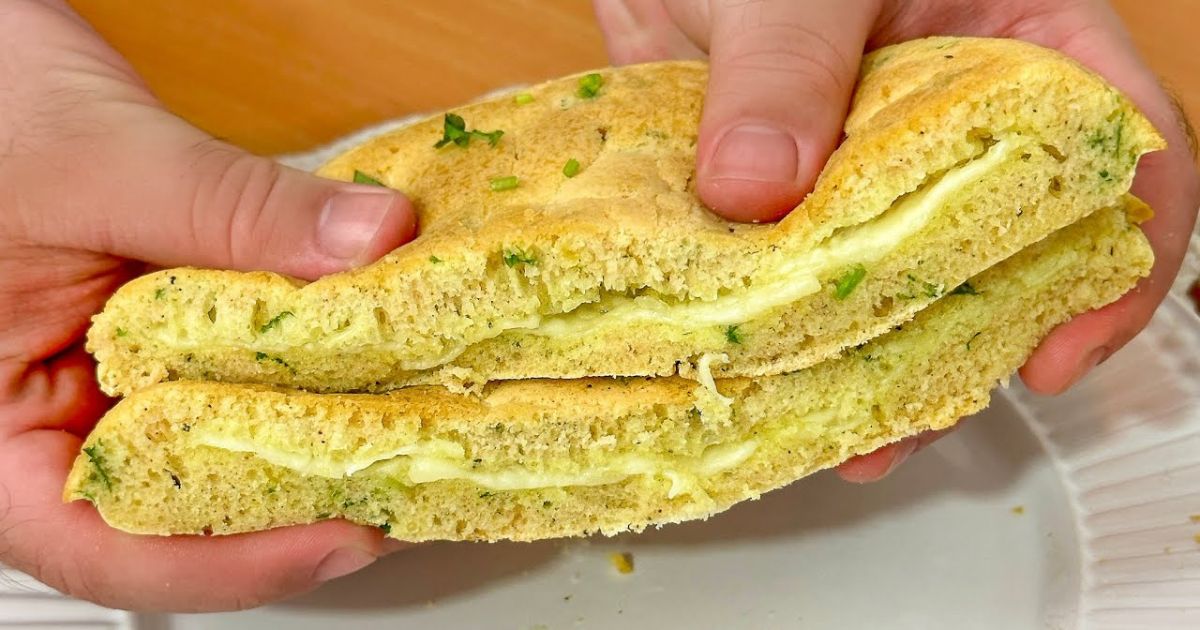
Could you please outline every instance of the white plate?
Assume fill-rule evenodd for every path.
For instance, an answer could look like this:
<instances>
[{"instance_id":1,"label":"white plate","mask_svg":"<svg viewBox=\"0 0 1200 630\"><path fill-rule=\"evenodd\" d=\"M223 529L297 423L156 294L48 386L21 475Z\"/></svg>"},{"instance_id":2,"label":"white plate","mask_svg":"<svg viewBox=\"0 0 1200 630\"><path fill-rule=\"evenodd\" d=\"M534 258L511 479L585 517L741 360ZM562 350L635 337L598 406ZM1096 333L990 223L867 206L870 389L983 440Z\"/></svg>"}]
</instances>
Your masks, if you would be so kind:
<instances>
[{"instance_id":1,"label":"white plate","mask_svg":"<svg viewBox=\"0 0 1200 630\"><path fill-rule=\"evenodd\" d=\"M136 617L26 591L27 586L0 586L0 623L54 622L64 627L133 627L169 630L220 629L326 628L345 623L357 628L783 628L1200 628L1200 525L1190 518L1200 510L1200 324L1179 301L1168 300L1145 333L1065 397L1034 398L1019 387L997 394L990 409L962 424L960 430L915 457L883 483L854 487L824 473L709 520L611 539L525 544L433 544L402 553L302 598L257 610L231 614ZM610 552L632 552L636 571L622 576L609 563Z\"/></svg>"}]
</instances>

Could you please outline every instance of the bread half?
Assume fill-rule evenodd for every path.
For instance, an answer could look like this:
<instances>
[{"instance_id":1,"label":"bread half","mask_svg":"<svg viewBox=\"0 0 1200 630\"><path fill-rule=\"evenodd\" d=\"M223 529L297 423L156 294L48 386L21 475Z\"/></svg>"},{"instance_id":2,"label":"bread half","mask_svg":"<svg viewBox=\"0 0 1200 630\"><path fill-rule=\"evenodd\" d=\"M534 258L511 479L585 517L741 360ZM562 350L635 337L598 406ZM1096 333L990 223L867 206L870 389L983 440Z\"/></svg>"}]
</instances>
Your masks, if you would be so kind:
<instances>
[{"instance_id":1,"label":"bread half","mask_svg":"<svg viewBox=\"0 0 1200 630\"><path fill-rule=\"evenodd\" d=\"M1164 145L1148 121L1119 93L1074 62L1034 45L1005 40L934 38L888 47L867 56L842 143L806 200L778 225L741 225L723 221L704 208L693 191L693 157L707 69L699 62L670 62L611 69L550 82L523 93L469 105L371 140L330 162L320 173L337 179L373 181L404 191L418 207L422 235L371 266L305 284L279 275L176 268L136 279L114 294L88 335L105 392L124 395L160 381L194 380L281 385L323 392L380 392L422 382L472 388L496 379L695 374L701 356L723 353L726 361L708 366L719 376L759 376L804 368L889 330L964 281L1098 208L1117 204L1129 187L1139 155Z\"/></svg>"},{"instance_id":2,"label":"bread half","mask_svg":"<svg viewBox=\"0 0 1200 630\"><path fill-rule=\"evenodd\" d=\"M439 539L524 540L626 530L708 516L804 476L923 430L944 428L987 405L991 387L1007 379L1049 329L1083 311L1114 301L1150 271L1153 253L1132 219L1145 218L1146 208L1130 197L1117 207L1100 210L952 290L899 328L837 357L797 372L749 379L616 378L499 382L484 386L479 397L457 395L437 386L413 387L386 394L318 394L260 386L196 382L165 383L142 389L116 405L96 426L70 473L64 497L90 500L113 527L144 534L230 534L337 517L384 528L390 536L412 541Z\"/></svg>"}]
</instances>

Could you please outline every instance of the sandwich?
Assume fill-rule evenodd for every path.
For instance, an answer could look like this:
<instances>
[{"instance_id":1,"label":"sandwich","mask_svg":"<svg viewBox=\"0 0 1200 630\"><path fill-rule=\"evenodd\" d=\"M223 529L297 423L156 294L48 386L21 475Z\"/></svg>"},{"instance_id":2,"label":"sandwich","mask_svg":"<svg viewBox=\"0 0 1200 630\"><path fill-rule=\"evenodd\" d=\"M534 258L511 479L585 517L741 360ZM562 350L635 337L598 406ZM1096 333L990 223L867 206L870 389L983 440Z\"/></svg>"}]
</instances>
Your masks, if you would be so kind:
<instances>
[{"instance_id":1,"label":"sandwich","mask_svg":"<svg viewBox=\"0 0 1200 630\"><path fill-rule=\"evenodd\" d=\"M177 269L147 275L118 290L95 321L88 338L105 392L120 396L160 381L192 380L285 385L320 392L381 392L412 384L441 384L466 390L492 380L693 374L705 356L715 376L758 376L802 369L883 333L971 277L1100 207L1115 205L1129 186L1139 155L1162 146L1154 129L1124 97L1079 66L1050 51L1014 41L929 39L881 50L868 57L841 143L806 200L777 225L740 225L721 220L704 208L692 188L697 125L707 73L700 62L669 62L615 69L549 82L522 94L470 105L375 138L328 163L320 172L333 178L377 182L404 191L416 202L422 235L370 266L305 284L276 274Z\"/></svg>"},{"instance_id":2,"label":"sandwich","mask_svg":"<svg viewBox=\"0 0 1200 630\"><path fill-rule=\"evenodd\" d=\"M704 517L904 437L946 427L986 406L991 388L1009 378L1047 331L1077 314L1114 301L1149 273L1154 257L1138 226L1151 212L1127 192L1139 155L1163 147L1152 127L1124 97L1078 65L1042 48L1004 40L933 38L882 49L867 56L843 141L806 200L777 225L734 225L706 211L691 188L695 136L706 72L697 62L667 62L587 73L462 108L370 140L322 167L326 176L396 187L411 196L420 213L422 236L370 266L306 284L272 274L173 269L141 277L115 293L88 336L105 390L124 397L89 435L66 483L65 499L91 501L111 526L142 534L228 534L337 517L378 527L400 540L521 540L622 531Z\"/></svg>"}]
</instances>

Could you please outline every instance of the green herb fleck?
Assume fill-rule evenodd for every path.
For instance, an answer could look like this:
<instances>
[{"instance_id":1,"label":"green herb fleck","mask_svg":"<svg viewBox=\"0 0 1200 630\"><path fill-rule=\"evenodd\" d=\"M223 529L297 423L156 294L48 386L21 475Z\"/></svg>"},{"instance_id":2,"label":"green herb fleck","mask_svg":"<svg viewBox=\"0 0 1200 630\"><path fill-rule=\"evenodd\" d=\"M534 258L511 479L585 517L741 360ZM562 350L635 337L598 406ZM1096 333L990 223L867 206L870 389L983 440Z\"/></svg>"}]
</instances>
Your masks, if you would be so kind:
<instances>
[{"instance_id":1,"label":"green herb fleck","mask_svg":"<svg viewBox=\"0 0 1200 630\"><path fill-rule=\"evenodd\" d=\"M855 264L842 275L839 279L835 281L834 290L835 299L842 300L846 299L850 295L866 276L867 271L862 264Z\"/></svg>"},{"instance_id":2,"label":"green herb fleck","mask_svg":"<svg viewBox=\"0 0 1200 630\"><path fill-rule=\"evenodd\" d=\"M280 324L282 320L288 317L292 317L295 315L290 311L282 311L260 327L260 333L266 333Z\"/></svg>"},{"instance_id":3,"label":"green herb fleck","mask_svg":"<svg viewBox=\"0 0 1200 630\"><path fill-rule=\"evenodd\" d=\"M591 99L595 98L598 94L604 82L602 75L598 73L589 73L579 79L578 95L580 98Z\"/></svg>"},{"instance_id":4,"label":"green herb fleck","mask_svg":"<svg viewBox=\"0 0 1200 630\"><path fill-rule=\"evenodd\" d=\"M980 293L969 281L963 283L951 291L951 295L979 295Z\"/></svg>"},{"instance_id":5,"label":"green herb fleck","mask_svg":"<svg viewBox=\"0 0 1200 630\"><path fill-rule=\"evenodd\" d=\"M929 298L939 298L942 294L942 288L938 285L924 281L908 273L908 293L897 296L906 299L913 299L917 296L918 292Z\"/></svg>"},{"instance_id":6,"label":"green herb fleck","mask_svg":"<svg viewBox=\"0 0 1200 630\"><path fill-rule=\"evenodd\" d=\"M740 329L740 325L732 325L725 328L725 339L730 343L741 345L744 340L744 334Z\"/></svg>"},{"instance_id":7,"label":"green herb fleck","mask_svg":"<svg viewBox=\"0 0 1200 630\"><path fill-rule=\"evenodd\" d=\"M518 177L513 175L490 179L490 187L492 191L497 192L505 191L514 189L518 187L520 182Z\"/></svg>"},{"instance_id":8,"label":"green herb fleck","mask_svg":"<svg viewBox=\"0 0 1200 630\"><path fill-rule=\"evenodd\" d=\"M434 264L438 264L442 262L442 260L436 256L432 255L428 258L429 262Z\"/></svg>"},{"instance_id":9,"label":"green herb fleck","mask_svg":"<svg viewBox=\"0 0 1200 630\"><path fill-rule=\"evenodd\" d=\"M521 264L537 265L537 259L533 256L519 249L512 249L510 250L505 250L503 254L503 259L506 266L511 268Z\"/></svg>"},{"instance_id":10,"label":"green herb fleck","mask_svg":"<svg viewBox=\"0 0 1200 630\"><path fill-rule=\"evenodd\" d=\"M1100 170L1099 173L1100 178L1105 181L1112 181L1113 178L1108 170Z\"/></svg>"},{"instance_id":11,"label":"green herb fleck","mask_svg":"<svg viewBox=\"0 0 1200 630\"><path fill-rule=\"evenodd\" d=\"M164 298L166 293L166 288L161 287L156 290L154 296L156 300L160 300Z\"/></svg>"},{"instance_id":12,"label":"green herb fleck","mask_svg":"<svg viewBox=\"0 0 1200 630\"><path fill-rule=\"evenodd\" d=\"M100 450L102 446L101 442L97 440L96 444L82 449L95 469L97 475L107 490L111 490L112 486L111 479L105 465L105 459Z\"/></svg>"},{"instance_id":13,"label":"green herb fleck","mask_svg":"<svg viewBox=\"0 0 1200 630\"><path fill-rule=\"evenodd\" d=\"M386 534L390 534L392 527L390 522L385 522L377 526Z\"/></svg>"},{"instance_id":14,"label":"green herb fleck","mask_svg":"<svg viewBox=\"0 0 1200 630\"><path fill-rule=\"evenodd\" d=\"M116 337L124 337L127 335L127 331L121 327L117 327L116 330Z\"/></svg>"},{"instance_id":15,"label":"green herb fleck","mask_svg":"<svg viewBox=\"0 0 1200 630\"><path fill-rule=\"evenodd\" d=\"M353 175L353 183L371 185L381 187L387 187L381 181L363 172L356 169Z\"/></svg>"},{"instance_id":16,"label":"green herb fleck","mask_svg":"<svg viewBox=\"0 0 1200 630\"><path fill-rule=\"evenodd\" d=\"M549 508L552 506L552 502L548 500L544 500L542 506L544 508Z\"/></svg>"},{"instance_id":17,"label":"green herb fleck","mask_svg":"<svg viewBox=\"0 0 1200 630\"><path fill-rule=\"evenodd\" d=\"M433 147L440 148L450 143L465 148L469 146L472 136L487 140L490 146L496 146L504 133L501 129L488 132L479 130L467 130L464 119L456 114L448 113L444 115L443 136Z\"/></svg>"},{"instance_id":18,"label":"green herb fleck","mask_svg":"<svg viewBox=\"0 0 1200 630\"><path fill-rule=\"evenodd\" d=\"M478 494L479 499L480 498L486 498L494 496L495 494L494 492L486 491Z\"/></svg>"},{"instance_id":19,"label":"green herb fleck","mask_svg":"<svg viewBox=\"0 0 1200 630\"><path fill-rule=\"evenodd\" d=\"M579 173L581 167L579 161L574 158L569 158L562 169L563 174L568 178L572 178Z\"/></svg>"},{"instance_id":20,"label":"green herb fleck","mask_svg":"<svg viewBox=\"0 0 1200 630\"><path fill-rule=\"evenodd\" d=\"M315 517L316 520L323 520L327 519L331 517L331 514L328 512L324 512L317 514Z\"/></svg>"},{"instance_id":21,"label":"green herb fleck","mask_svg":"<svg viewBox=\"0 0 1200 630\"><path fill-rule=\"evenodd\" d=\"M290 370L293 369L288 363L279 357L273 356L260 351L255 353L256 360L261 361L270 361L278 364Z\"/></svg>"},{"instance_id":22,"label":"green herb fleck","mask_svg":"<svg viewBox=\"0 0 1200 630\"><path fill-rule=\"evenodd\" d=\"M972 350L972 344L975 340L977 338L983 333L981 332L976 332L966 343L966 350Z\"/></svg>"},{"instance_id":23,"label":"green herb fleck","mask_svg":"<svg viewBox=\"0 0 1200 630\"><path fill-rule=\"evenodd\" d=\"M514 102L519 105L525 105L533 102L534 100L533 95L527 92L520 92L514 96Z\"/></svg>"}]
</instances>

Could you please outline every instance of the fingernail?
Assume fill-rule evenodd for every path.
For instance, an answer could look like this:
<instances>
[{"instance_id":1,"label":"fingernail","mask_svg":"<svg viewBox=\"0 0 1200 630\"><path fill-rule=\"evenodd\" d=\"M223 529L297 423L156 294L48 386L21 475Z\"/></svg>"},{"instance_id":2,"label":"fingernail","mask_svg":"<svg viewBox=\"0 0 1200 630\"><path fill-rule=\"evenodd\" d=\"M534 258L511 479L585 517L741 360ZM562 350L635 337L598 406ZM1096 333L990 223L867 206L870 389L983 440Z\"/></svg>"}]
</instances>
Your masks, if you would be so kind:
<instances>
[{"instance_id":1,"label":"fingernail","mask_svg":"<svg viewBox=\"0 0 1200 630\"><path fill-rule=\"evenodd\" d=\"M347 547L334 550L325 557L318 565L314 573L314 579L319 582L326 582L360 570L373 563L377 557L363 550L352 547Z\"/></svg>"},{"instance_id":2,"label":"fingernail","mask_svg":"<svg viewBox=\"0 0 1200 630\"><path fill-rule=\"evenodd\" d=\"M1109 356L1110 350L1106 347L1102 346L1093 350L1084 357L1081 361L1075 373L1063 389L1068 389L1073 386Z\"/></svg>"},{"instance_id":3,"label":"fingernail","mask_svg":"<svg viewBox=\"0 0 1200 630\"><path fill-rule=\"evenodd\" d=\"M909 458L916 450L918 446L918 440L915 438L907 438L896 444L894 455L891 463L886 471L881 475L881 479L889 475Z\"/></svg>"},{"instance_id":4,"label":"fingernail","mask_svg":"<svg viewBox=\"0 0 1200 630\"><path fill-rule=\"evenodd\" d=\"M350 263L359 263L379 232L381 227L397 198L394 194L384 191L375 192L368 190L352 189L337 193L327 203L320 216L317 228L317 244L321 252L329 257Z\"/></svg>"},{"instance_id":5,"label":"fingernail","mask_svg":"<svg viewBox=\"0 0 1200 630\"><path fill-rule=\"evenodd\" d=\"M760 182L794 182L797 177L799 158L797 144L792 135L774 127L760 124L743 124L728 131L719 141L709 166L707 175L714 178L742 180Z\"/></svg>"}]
</instances>

